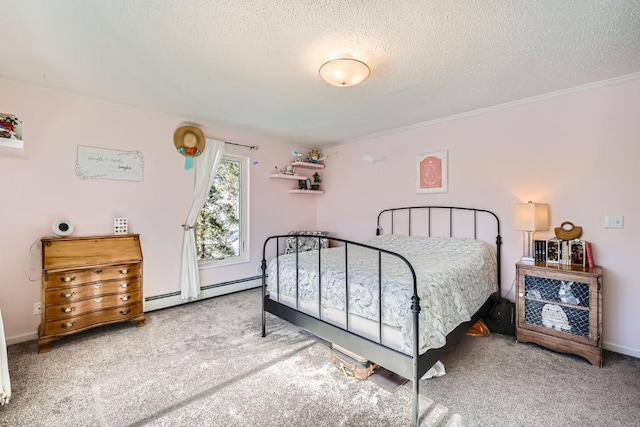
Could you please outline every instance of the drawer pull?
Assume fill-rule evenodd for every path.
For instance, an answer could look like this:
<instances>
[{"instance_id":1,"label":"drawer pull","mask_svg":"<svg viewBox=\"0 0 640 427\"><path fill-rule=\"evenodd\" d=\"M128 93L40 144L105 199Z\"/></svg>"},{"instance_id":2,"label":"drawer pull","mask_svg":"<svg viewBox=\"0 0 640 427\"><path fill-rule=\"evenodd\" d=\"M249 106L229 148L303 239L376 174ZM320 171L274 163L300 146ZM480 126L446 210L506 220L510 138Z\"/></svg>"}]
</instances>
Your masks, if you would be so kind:
<instances>
[{"instance_id":1,"label":"drawer pull","mask_svg":"<svg viewBox=\"0 0 640 427\"><path fill-rule=\"evenodd\" d=\"M128 310L121 310L120 313L122 315L126 315L130 313L131 309L126 309Z\"/></svg>"},{"instance_id":2,"label":"drawer pull","mask_svg":"<svg viewBox=\"0 0 640 427\"><path fill-rule=\"evenodd\" d=\"M100 303L102 301L102 297L97 297L99 298L94 298L94 300L96 303Z\"/></svg>"},{"instance_id":3,"label":"drawer pull","mask_svg":"<svg viewBox=\"0 0 640 427\"><path fill-rule=\"evenodd\" d=\"M95 289L98 289L102 287L102 284L100 283L95 283L94 286Z\"/></svg>"},{"instance_id":4,"label":"drawer pull","mask_svg":"<svg viewBox=\"0 0 640 427\"><path fill-rule=\"evenodd\" d=\"M124 282L120 284L121 289L122 288L126 288L130 286L130 283L128 282Z\"/></svg>"},{"instance_id":5,"label":"drawer pull","mask_svg":"<svg viewBox=\"0 0 640 427\"><path fill-rule=\"evenodd\" d=\"M127 301L132 297L129 295L125 296L124 296L119 299L122 301Z\"/></svg>"},{"instance_id":6,"label":"drawer pull","mask_svg":"<svg viewBox=\"0 0 640 427\"><path fill-rule=\"evenodd\" d=\"M59 295L64 298L69 298L73 297L76 293L77 292L73 291L69 293L64 293L64 292Z\"/></svg>"},{"instance_id":7,"label":"drawer pull","mask_svg":"<svg viewBox=\"0 0 640 427\"><path fill-rule=\"evenodd\" d=\"M64 313L69 313L75 311L76 308L74 307L68 307L64 308L61 308L61 312Z\"/></svg>"},{"instance_id":8,"label":"drawer pull","mask_svg":"<svg viewBox=\"0 0 640 427\"><path fill-rule=\"evenodd\" d=\"M129 268L125 269L119 270L120 274L127 274L131 272L131 270L132 269Z\"/></svg>"},{"instance_id":9,"label":"drawer pull","mask_svg":"<svg viewBox=\"0 0 640 427\"><path fill-rule=\"evenodd\" d=\"M68 283L74 281L76 278L76 276L68 276L66 277L62 277L60 280L65 283Z\"/></svg>"},{"instance_id":10,"label":"drawer pull","mask_svg":"<svg viewBox=\"0 0 640 427\"><path fill-rule=\"evenodd\" d=\"M60 327L61 326L63 328L70 328L74 326L76 322L74 320L73 322L69 322L61 323Z\"/></svg>"},{"instance_id":11,"label":"drawer pull","mask_svg":"<svg viewBox=\"0 0 640 427\"><path fill-rule=\"evenodd\" d=\"M93 273L97 274L101 274L103 270L101 269L97 269L93 271L95 272Z\"/></svg>"}]
</instances>

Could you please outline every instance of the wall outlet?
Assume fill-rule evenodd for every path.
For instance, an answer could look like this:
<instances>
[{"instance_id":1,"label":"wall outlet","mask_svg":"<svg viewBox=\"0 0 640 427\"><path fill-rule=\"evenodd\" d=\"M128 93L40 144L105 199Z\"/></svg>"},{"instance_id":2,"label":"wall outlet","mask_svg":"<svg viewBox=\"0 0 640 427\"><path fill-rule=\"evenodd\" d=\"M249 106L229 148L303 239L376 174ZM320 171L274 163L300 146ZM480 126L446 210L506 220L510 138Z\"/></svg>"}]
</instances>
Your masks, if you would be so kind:
<instances>
[{"instance_id":1,"label":"wall outlet","mask_svg":"<svg viewBox=\"0 0 640 427\"><path fill-rule=\"evenodd\" d=\"M35 302L33 306L33 315L40 315L41 313L41 303L39 302Z\"/></svg>"}]
</instances>

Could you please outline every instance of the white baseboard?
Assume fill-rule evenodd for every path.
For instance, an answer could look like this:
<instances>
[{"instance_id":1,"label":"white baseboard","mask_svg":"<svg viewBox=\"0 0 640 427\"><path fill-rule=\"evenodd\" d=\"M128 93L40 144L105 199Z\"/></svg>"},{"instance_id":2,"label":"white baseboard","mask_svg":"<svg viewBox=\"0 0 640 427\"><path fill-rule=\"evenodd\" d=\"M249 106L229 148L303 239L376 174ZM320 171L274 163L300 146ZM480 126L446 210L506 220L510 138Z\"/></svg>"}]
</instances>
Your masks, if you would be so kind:
<instances>
[{"instance_id":1,"label":"white baseboard","mask_svg":"<svg viewBox=\"0 0 640 427\"><path fill-rule=\"evenodd\" d=\"M31 332L33 333L29 333L17 336L12 337L8 337L6 338L6 342L7 346L20 343L29 341L36 340L38 339L38 335L37 332Z\"/></svg>"},{"instance_id":2,"label":"white baseboard","mask_svg":"<svg viewBox=\"0 0 640 427\"><path fill-rule=\"evenodd\" d=\"M607 350L640 359L640 350L626 347L607 342L603 342L603 349Z\"/></svg>"}]
</instances>

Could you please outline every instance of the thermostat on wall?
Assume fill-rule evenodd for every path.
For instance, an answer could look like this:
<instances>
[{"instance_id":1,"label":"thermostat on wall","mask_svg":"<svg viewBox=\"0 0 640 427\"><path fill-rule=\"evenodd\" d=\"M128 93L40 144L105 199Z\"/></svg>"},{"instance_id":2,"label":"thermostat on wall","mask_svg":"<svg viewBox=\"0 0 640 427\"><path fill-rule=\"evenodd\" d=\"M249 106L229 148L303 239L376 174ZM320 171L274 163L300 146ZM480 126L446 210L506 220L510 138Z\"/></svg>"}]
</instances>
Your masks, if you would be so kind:
<instances>
[{"instance_id":1,"label":"thermostat on wall","mask_svg":"<svg viewBox=\"0 0 640 427\"><path fill-rule=\"evenodd\" d=\"M114 234L116 235L127 234L128 232L128 222L127 218L114 218Z\"/></svg>"}]
</instances>

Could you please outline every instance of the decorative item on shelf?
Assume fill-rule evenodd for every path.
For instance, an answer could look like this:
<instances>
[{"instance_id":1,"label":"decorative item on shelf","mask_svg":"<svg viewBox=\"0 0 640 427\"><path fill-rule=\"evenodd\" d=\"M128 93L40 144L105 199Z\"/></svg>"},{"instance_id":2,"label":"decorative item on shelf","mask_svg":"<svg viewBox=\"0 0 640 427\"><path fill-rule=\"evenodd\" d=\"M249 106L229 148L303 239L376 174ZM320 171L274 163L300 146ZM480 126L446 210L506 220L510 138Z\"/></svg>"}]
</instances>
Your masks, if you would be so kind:
<instances>
[{"instance_id":1,"label":"decorative item on shelf","mask_svg":"<svg viewBox=\"0 0 640 427\"><path fill-rule=\"evenodd\" d=\"M532 236L535 231L545 231L549 229L548 218L548 204L536 203L530 201L527 203L521 203L514 205L514 216L515 230L523 231L523 251L522 262L534 262L532 247ZM550 252L547 248L547 254Z\"/></svg>"},{"instance_id":2,"label":"decorative item on shelf","mask_svg":"<svg viewBox=\"0 0 640 427\"><path fill-rule=\"evenodd\" d=\"M198 156L205 150L205 136L201 129L195 126L181 126L174 133L174 144L178 152L186 156L184 169L187 170L193 168L193 158Z\"/></svg>"},{"instance_id":3,"label":"decorative item on shelf","mask_svg":"<svg viewBox=\"0 0 640 427\"><path fill-rule=\"evenodd\" d=\"M292 150L291 153L294 156L292 160L292 163L298 162L302 161L302 153L296 150Z\"/></svg>"},{"instance_id":4,"label":"decorative item on shelf","mask_svg":"<svg viewBox=\"0 0 640 427\"><path fill-rule=\"evenodd\" d=\"M320 175L317 172L312 175L313 181L313 182L311 185L311 190L312 190L316 191L320 189L320 184L322 180L321 179Z\"/></svg>"},{"instance_id":5,"label":"decorative item on shelf","mask_svg":"<svg viewBox=\"0 0 640 427\"><path fill-rule=\"evenodd\" d=\"M0 113L0 138L13 139L18 140L22 140L22 123L15 115L9 114Z\"/></svg>"},{"instance_id":6,"label":"decorative item on shelf","mask_svg":"<svg viewBox=\"0 0 640 427\"><path fill-rule=\"evenodd\" d=\"M321 154L319 150L311 150L308 157L307 161L310 163L314 163L319 164L324 158Z\"/></svg>"},{"instance_id":7,"label":"decorative item on shelf","mask_svg":"<svg viewBox=\"0 0 640 427\"><path fill-rule=\"evenodd\" d=\"M564 240L571 240L578 239L582 234L582 227L578 226L574 226L574 224L568 221L562 223L560 227L555 227L554 232L557 239Z\"/></svg>"},{"instance_id":8,"label":"decorative item on shelf","mask_svg":"<svg viewBox=\"0 0 640 427\"><path fill-rule=\"evenodd\" d=\"M288 164L285 168L284 174L289 175L294 175L294 167L290 164Z\"/></svg>"}]
</instances>

